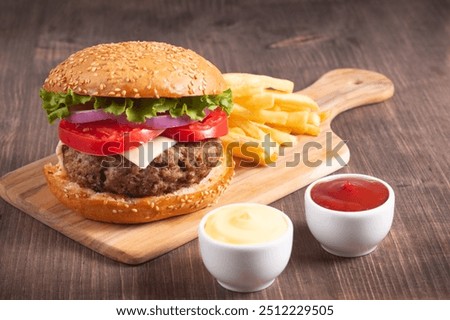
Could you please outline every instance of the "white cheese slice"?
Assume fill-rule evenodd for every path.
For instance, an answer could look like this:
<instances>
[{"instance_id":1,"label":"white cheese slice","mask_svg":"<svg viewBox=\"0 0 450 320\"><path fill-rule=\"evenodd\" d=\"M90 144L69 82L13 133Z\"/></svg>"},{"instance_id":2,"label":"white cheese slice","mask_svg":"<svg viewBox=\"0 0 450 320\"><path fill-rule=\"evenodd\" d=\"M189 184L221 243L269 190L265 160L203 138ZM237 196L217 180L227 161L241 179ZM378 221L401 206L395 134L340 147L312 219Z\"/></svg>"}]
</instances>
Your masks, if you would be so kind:
<instances>
[{"instance_id":1,"label":"white cheese slice","mask_svg":"<svg viewBox=\"0 0 450 320\"><path fill-rule=\"evenodd\" d=\"M62 146L65 144L60 141L59 141L56 147L55 153L56 153L58 159L58 163L61 167L61 168L65 167L63 165L63 157Z\"/></svg>"},{"instance_id":2,"label":"white cheese slice","mask_svg":"<svg viewBox=\"0 0 450 320\"><path fill-rule=\"evenodd\" d=\"M123 155L126 158L131 162L143 169L147 167L152 161L166 150L174 146L178 141L165 137L159 136L154 139L146 143L141 144L141 146L124 152Z\"/></svg>"}]
</instances>

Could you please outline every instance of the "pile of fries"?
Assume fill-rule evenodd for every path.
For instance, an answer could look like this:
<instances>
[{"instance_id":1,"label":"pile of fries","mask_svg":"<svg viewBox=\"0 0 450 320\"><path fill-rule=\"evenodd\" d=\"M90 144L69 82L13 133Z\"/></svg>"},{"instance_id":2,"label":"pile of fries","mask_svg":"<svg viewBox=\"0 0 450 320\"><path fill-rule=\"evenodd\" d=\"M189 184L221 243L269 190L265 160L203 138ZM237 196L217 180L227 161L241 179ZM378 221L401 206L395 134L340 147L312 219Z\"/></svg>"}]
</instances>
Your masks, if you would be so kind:
<instances>
[{"instance_id":1,"label":"pile of fries","mask_svg":"<svg viewBox=\"0 0 450 320\"><path fill-rule=\"evenodd\" d=\"M316 102L307 96L293 93L294 83L288 80L274 78L267 76L242 73L229 73L224 75L225 79L233 94L233 100L234 106L229 119L229 133L221 139L226 147L232 151L233 156L244 159L248 162L267 165L277 160L280 146L293 146L297 141L296 135L304 134L317 136L320 132L320 123L326 117L325 113L321 112Z\"/></svg>"}]
</instances>

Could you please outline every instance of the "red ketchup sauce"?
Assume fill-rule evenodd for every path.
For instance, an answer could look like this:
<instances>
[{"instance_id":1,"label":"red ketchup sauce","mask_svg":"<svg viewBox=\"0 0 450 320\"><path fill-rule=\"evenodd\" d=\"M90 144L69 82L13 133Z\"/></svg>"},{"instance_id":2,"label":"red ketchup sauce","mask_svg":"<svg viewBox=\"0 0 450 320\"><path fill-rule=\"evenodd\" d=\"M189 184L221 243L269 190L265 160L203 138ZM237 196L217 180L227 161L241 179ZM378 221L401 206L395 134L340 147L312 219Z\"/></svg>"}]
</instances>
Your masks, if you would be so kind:
<instances>
[{"instance_id":1,"label":"red ketchup sauce","mask_svg":"<svg viewBox=\"0 0 450 320\"><path fill-rule=\"evenodd\" d=\"M311 196L314 202L321 206L332 210L349 212L356 211L362 211L375 208L383 204L388 198L389 192L385 185L379 182L378 181L355 177L348 177L346 178L340 178L316 184L311 190Z\"/></svg>"}]
</instances>

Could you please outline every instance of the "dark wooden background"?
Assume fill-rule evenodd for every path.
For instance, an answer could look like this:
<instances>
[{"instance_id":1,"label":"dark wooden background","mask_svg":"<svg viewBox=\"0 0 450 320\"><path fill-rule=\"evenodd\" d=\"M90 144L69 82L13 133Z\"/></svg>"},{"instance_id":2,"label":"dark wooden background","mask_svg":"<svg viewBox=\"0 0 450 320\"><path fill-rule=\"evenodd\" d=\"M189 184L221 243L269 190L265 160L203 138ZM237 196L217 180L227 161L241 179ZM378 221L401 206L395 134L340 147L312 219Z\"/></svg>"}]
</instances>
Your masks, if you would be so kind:
<instances>
[{"instance_id":1,"label":"dark wooden background","mask_svg":"<svg viewBox=\"0 0 450 320\"><path fill-rule=\"evenodd\" d=\"M342 67L354 67L378 71L392 79L396 87L395 97L379 106L359 108L340 115L333 123L334 131L347 141L351 152L351 163L340 172L366 173L387 180L397 193L396 214L391 232L378 249L370 255L354 259L338 258L324 252L307 229L303 209L304 188L274 203L293 219L295 226L294 248L289 265L273 286L261 292L249 294L232 293L221 288L202 265L196 240L157 259L138 266L123 265L97 254L42 224L0 199L0 298L5 299L450 299L450 213L449 154L450 138L450 2L445 0L359 1L296 1L292 0L242 1L181 1L169 0L147 1L130 0L124 1L56 1L0 0L0 135L1 149L0 176L52 153L57 142L56 127L48 125L38 97L38 91L49 70L76 50L98 43L132 40L157 40L191 48L212 61L224 72L250 72L291 79L300 90L329 70Z\"/></svg>"}]
</instances>

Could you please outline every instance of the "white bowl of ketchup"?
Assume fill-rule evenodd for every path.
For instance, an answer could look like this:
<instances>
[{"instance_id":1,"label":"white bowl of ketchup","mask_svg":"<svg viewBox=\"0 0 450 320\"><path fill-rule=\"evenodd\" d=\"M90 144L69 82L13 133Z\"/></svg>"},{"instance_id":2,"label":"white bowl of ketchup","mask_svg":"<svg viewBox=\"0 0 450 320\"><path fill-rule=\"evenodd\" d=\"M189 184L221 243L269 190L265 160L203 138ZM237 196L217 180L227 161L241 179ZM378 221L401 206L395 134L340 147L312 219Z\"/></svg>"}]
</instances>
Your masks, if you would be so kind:
<instances>
[{"instance_id":1,"label":"white bowl of ketchup","mask_svg":"<svg viewBox=\"0 0 450 320\"><path fill-rule=\"evenodd\" d=\"M313 235L327 252L341 257L356 257L366 255L375 250L380 242L386 237L391 227L394 215L395 197L393 189L384 181L371 176L359 174L338 174L322 178L309 185L305 193L305 209L307 225Z\"/></svg>"}]
</instances>

